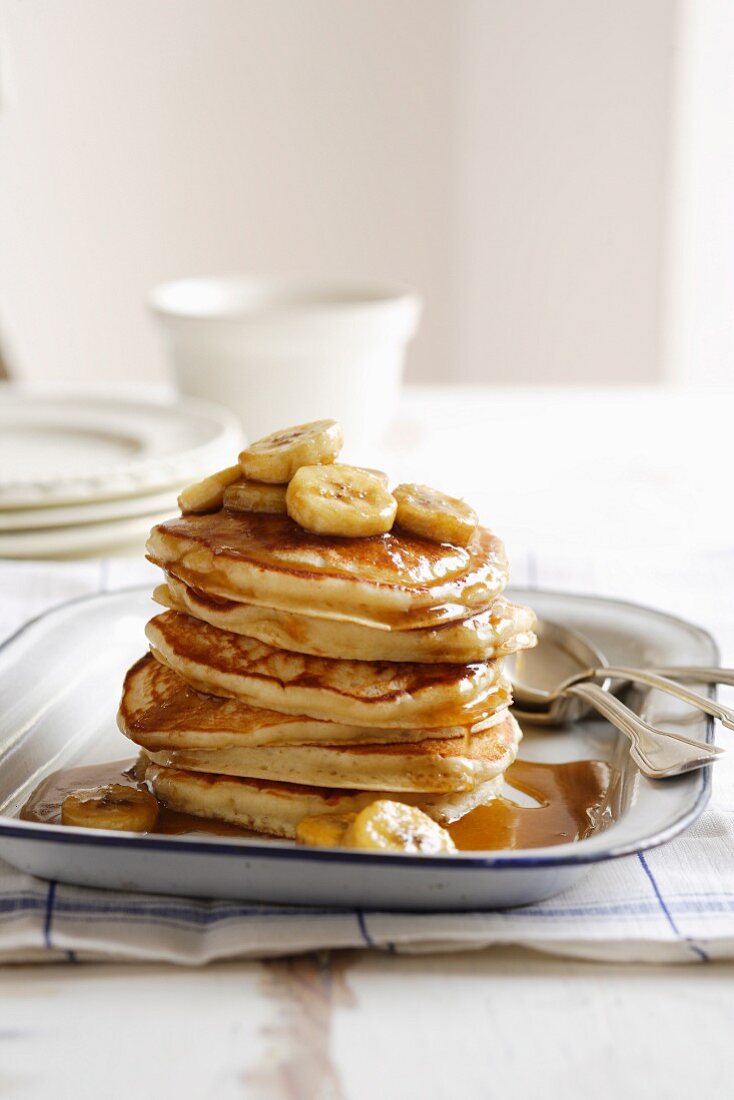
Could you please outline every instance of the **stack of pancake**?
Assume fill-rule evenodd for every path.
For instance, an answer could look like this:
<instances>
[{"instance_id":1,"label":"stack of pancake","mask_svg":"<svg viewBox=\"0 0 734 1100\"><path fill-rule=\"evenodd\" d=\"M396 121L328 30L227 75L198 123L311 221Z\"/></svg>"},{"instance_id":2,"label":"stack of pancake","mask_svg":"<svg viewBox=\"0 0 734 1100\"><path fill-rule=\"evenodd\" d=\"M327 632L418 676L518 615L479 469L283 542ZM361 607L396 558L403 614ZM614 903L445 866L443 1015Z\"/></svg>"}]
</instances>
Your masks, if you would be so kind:
<instances>
[{"instance_id":1,"label":"stack of pancake","mask_svg":"<svg viewBox=\"0 0 734 1100\"><path fill-rule=\"evenodd\" d=\"M144 751L146 779L160 801L175 810L222 820L270 835L293 838L301 818L326 812L353 813L381 798L415 805L440 824L450 823L496 796L522 735L509 711L510 687L502 672L502 656L534 644L534 613L503 598L508 568L501 541L479 526L462 546L423 538L399 527L365 538L308 532L289 515L229 509L226 495L201 514L185 514L153 528L147 552L166 577L153 596L166 610L152 618L146 629L151 650L127 673L119 715L120 729Z\"/></svg>"}]
</instances>

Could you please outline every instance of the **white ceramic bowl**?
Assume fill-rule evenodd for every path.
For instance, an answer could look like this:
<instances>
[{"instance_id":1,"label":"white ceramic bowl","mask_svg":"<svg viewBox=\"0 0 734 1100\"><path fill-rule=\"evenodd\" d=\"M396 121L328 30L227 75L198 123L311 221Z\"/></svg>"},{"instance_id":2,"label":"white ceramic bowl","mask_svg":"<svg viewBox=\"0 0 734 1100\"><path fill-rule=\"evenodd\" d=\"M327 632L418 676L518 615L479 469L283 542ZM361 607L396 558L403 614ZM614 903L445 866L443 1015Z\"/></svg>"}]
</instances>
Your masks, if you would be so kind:
<instances>
[{"instance_id":1,"label":"white ceramic bowl","mask_svg":"<svg viewBox=\"0 0 734 1100\"><path fill-rule=\"evenodd\" d=\"M218 401L237 413L250 440L283 426L324 417L338 418L345 430L348 458L378 443L393 414L399 397L406 345L416 330L421 310L421 300L413 293L392 287L349 284L322 284L235 276L215 278L185 279L162 285L151 292L150 305L162 324L167 339L177 382L183 393Z\"/></svg>"}]
</instances>

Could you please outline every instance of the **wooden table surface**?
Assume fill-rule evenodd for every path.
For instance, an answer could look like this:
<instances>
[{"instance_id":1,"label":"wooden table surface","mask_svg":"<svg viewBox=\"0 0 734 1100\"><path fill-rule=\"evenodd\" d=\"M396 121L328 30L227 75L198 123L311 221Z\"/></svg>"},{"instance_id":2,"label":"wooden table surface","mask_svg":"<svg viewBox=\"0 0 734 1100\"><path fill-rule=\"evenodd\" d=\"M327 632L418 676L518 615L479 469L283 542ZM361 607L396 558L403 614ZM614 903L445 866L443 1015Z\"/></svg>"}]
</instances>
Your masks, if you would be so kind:
<instances>
[{"instance_id":1,"label":"wooden table surface","mask_svg":"<svg viewBox=\"0 0 734 1100\"><path fill-rule=\"evenodd\" d=\"M421 957L401 957L370 952L297 957L281 961L217 964L200 971L147 966L47 966L8 968L0 976L3 1054L0 1063L0 1095L19 1099L191 1097L200 1100L376 1100L526 1100L531 1097L625 1100L727 1098L733 1094L730 1052L734 989L734 965L647 967L574 962L515 950Z\"/></svg>"},{"instance_id":2,"label":"wooden table surface","mask_svg":"<svg viewBox=\"0 0 734 1100\"><path fill-rule=\"evenodd\" d=\"M734 964L655 966L585 963L512 949L408 958L368 951L214 965L200 970L128 965L10 966L0 973L0 1095L19 1100L74 1097L295 1098L371 1098L575 1098L730 1097L734 1092L730 1047L734 1004ZM724 663L734 665L734 511L728 507L730 419L734 394L645 389L508 391L424 388L408 391L386 455L372 461L402 479L420 480L464 495L507 541L515 582L622 597L676 612L707 626L722 645Z\"/></svg>"}]
</instances>

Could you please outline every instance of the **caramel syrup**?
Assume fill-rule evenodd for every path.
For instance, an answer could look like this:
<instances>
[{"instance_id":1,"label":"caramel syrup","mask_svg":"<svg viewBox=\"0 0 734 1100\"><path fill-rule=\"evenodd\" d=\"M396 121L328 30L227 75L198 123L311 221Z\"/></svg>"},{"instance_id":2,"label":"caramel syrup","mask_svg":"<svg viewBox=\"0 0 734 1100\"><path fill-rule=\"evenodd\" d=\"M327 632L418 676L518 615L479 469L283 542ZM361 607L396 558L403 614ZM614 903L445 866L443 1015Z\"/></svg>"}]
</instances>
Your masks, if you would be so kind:
<instances>
[{"instance_id":1,"label":"caramel syrup","mask_svg":"<svg viewBox=\"0 0 734 1100\"><path fill-rule=\"evenodd\" d=\"M583 760L557 764L541 763L518 760L505 773L506 785L532 798L537 805L520 805L505 794L470 812L447 828L458 849L466 851L533 848L561 844L583 839L611 825L619 815L619 774L609 765L603 761Z\"/></svg>"},{"instance_id":2,"label":"caramel syrup","mask_svg":"<svg viewBox=\"0 0 734 1100\"><path fill-rule=\"evenodd\" d=\"M20 811L19 817L23 820L61 825L61 805L67 795L114 784L147 789L138 770L138 762L126 760L60 770L51 774L35 789ZM203 833L235 837L251 837L257 835L247 830L225 822L203 818L171 810L159 802L159 813L154 830L155 834L176 835L191 833Z\"/></svg>"},{"instance_id":3,"label":"caramel syrup","mask_svg":"<svg viewBox=\"0 0 734 1100\"><path fill-rule=\"evenodd\" d=\"M472 851L531 848L561 844L583 839L610 826L619 816L619 776L615 770L603 761L582 760L559 764L517 761L507 770L506 785L532 798L536 805L521 805L506 794L472 811L447 828L459 850ZM109 763L61 770L52 774L38 786L20 811L20 819L50 824L61 824L61 804L68 794L113 784L146 787L134 761L118 761ZM167 835L201 833L233 837L254 837L260 835L227 823L172 811L161 803L154 833Z\"/></svg>"}]
</instances>

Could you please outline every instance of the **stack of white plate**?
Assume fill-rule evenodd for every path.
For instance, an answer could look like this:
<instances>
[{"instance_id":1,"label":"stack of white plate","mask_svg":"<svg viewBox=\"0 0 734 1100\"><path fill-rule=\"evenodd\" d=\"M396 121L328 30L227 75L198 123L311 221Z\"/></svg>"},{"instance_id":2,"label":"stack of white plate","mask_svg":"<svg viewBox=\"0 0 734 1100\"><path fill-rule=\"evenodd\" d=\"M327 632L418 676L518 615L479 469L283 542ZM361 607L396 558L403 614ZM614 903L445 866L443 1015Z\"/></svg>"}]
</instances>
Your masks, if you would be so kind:
<instances>
[{"instance_id":1,"label":"stack of white plate","mask_svg":"<svg viewBox=\"0 0 734 1100\"><path fill-rule=\"evenodd\" d=\"M243 442L238 421L223 407L187 399L171 404L104 397L33 396L4 385L0 387L0 558L58 558L94 555L141 548L150 526L176 511L176 496L181 487L223 466L232 465Z\"/></svg>"}]
</instances>

